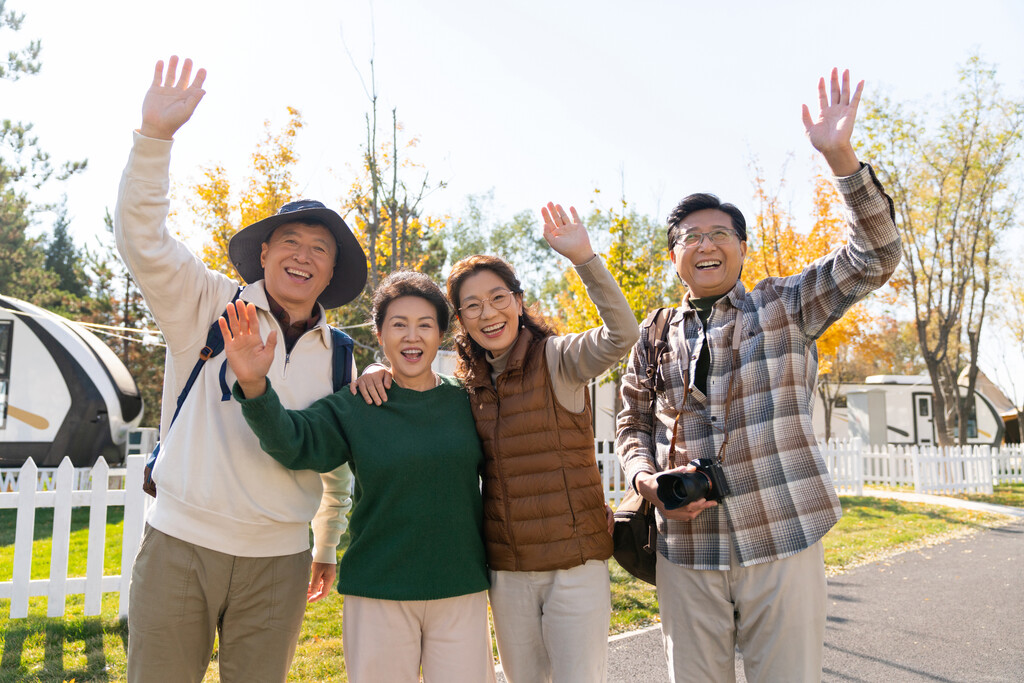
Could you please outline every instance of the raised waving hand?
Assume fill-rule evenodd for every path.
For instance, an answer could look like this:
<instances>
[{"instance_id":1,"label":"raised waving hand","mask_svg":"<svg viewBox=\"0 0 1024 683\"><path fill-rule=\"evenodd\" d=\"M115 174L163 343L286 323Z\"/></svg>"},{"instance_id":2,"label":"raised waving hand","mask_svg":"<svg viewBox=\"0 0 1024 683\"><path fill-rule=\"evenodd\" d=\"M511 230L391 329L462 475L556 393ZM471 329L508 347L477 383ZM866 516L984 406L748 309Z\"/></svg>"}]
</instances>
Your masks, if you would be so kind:
<instances>
[{"instance_id":1,"label":"raised waving hand","mask_svg":"<svg viewBox=\"0 0 1024 683\"><path fill-rule=\"evenodd\" d=\"M820 112L813 119L807 105L802 106L802 118L809 141L824 157L836 176L847 176L857 172L860 166L851 142L859 103L865 81L860 81L851 95L849 70L843 70L841 84L838 69L834 68L831 73L830 88L826 88L825 78L819 79L818 88Z\"/></svg>"},{"instance_id":2,"label":"raised waving hand","mask_svg":"<svg viewBox=\"0 0 1024 683\"><path fill-rule=\"evenodd\" d=\"M163 139L172 139L177 130L190 118L205 93L202 87L206 77L205 69L198 69L194 78L191 78L193 64L191 59L185 59L182 64L180 76L177 76L178 56L173 56L168 61L165 74L163 60L156 62L154 77L150 87L145 96L142 109L142 123L139 132L148 137Z\"/></svg>"},{"instance_id":3,"label":"raised waving hand","mask_svg":"<svg viewBox=\"0 0 1024 683\"><path fill-rule=\"evenodd\" d=\"M266 376L272 364L278 331L272 330L264 344L260 333L259 322L255 306L239 300L227 305L227 321L222 317L218 320L224 340L227 359L246 398L256 398L266 392Z\"/></svg>"},{"instance_id":4,"label":"raised waving hand","mask_svg":"<svg viewBox=\"0 0 1024 683\"><path fill-rule=\"evenodd\" d=\"M571 219L560 205L550 202L540 210L544 220L543 233L546 240L555 251L571 260L574 265L580 265L591 259L594 255L586 228L574 207L570 207Z\"/></svg>"}]
</instances>

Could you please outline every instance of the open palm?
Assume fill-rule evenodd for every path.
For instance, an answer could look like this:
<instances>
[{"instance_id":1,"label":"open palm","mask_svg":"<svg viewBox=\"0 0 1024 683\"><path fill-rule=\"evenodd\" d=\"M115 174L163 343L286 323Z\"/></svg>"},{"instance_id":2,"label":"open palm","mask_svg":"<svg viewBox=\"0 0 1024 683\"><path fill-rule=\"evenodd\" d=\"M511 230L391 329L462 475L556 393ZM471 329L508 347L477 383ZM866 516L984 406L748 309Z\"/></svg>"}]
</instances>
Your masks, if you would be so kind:
<instances>
[{"instance_id":1,"label":"open palm","mask_svg":"<svg viewBox=\"0 0 1024 683\"><path fill-rule=\"evenodd\" d=\"M152 83L144 98L142 110L143 120L140 132L148 137L171 139L174 134L192 115L205 93L202 87L206 74L205 69L199 69L191 81L192 62L189 58L184 60L180 76L176 78L178 59L175 55L168 60L166 75L164 73L164 64L162 60L157 62Z\"/></svg>"},{"instance_id":2,"label":"open palm","mask_svg":"<svg viewBox=\"0 0 1024 683\"><path fill-rule=\"evenodd\" d=\"M233 372L248 397L252 397L247 385L262 385L273 361L276 344L276 330L270 331L265 344L262 339L255 305L240 300L227 306L227 320L220 318L219 323L224 340L227 359Z\"/></svg>"},{"instance_id":3,"label":"open palm","mask_svg":"<svg viewBox=\"0 0 1024 683\"><path fill-rule=\"evenodd\" d=\"M544 238L556 252L568 258L576 265L580 265L593 257L594 253L591 246L588 233L585 226L574 207L570 207L571 219L561 206L550 202L541 211L544 222L543 229Z\"/></svg>"},{"instance_id":4,"label":"open palm","mask_svg":"<svg viewBox=\"0 0 1024 683\"><path fill-rule=\"evenodd\" d=\"M848 69L843 72L841 85L837 69L833 69L831 73L830 92L826 91L825 79L821 78L818 85L820 110L816 118L812 118L808 107L803 105L803 121L808 138L815 149L825 154L831 151L850 146L859 103L865 82L860 81L851 96L850 89L850 77Z\"/></svg>"}]
</instances>

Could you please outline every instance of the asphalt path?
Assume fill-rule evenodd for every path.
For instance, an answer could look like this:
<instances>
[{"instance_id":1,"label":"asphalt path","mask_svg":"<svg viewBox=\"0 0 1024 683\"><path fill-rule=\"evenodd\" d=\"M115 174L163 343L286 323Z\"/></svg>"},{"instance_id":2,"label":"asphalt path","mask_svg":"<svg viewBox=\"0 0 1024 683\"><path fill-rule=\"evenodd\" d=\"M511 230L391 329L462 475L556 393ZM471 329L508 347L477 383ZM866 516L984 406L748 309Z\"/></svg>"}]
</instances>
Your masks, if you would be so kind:
<instances>
[{"instance_id":1,"label":"asphalt path","mask_svg":"<svg viewBox=\"0 0 1024 683\"><path fill-rule=\"evenodd\" d=\"M1012 509L990 510L1010 513L1020 518L1007 526L982 531L904 553L828 578L829 603L822 680L827 682L948 683L1024 682L1024 511ZM610 638L608 683L667 683L669 679L661 641L660 628L656 627ZM746 683L741 660L737 653L737 682ZM948 500L930 496L927 502L944 502Z\"/></svg>"}]
</instances>

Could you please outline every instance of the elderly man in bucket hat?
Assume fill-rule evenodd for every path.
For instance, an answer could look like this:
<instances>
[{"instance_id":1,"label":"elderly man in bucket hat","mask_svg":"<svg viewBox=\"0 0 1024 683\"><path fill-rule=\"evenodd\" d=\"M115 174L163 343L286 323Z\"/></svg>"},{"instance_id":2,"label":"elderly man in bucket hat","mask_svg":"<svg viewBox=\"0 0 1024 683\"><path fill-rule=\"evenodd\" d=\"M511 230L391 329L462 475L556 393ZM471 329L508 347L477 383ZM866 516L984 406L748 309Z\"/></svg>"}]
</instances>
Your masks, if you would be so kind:
<instances>
[{"instance_id":1,"label":"elderly man in bucket hat","mask_svg":"<svg viewBox=\"0 0 1024 683\"><path fill-rule=\"evenodd\" d=\"M191 78L192 64L186 59L178 78L176 56L167 63L157 62L154 78L143 104L143 117L120 185L115 218L117 247L160 326L167 344L160 454L152 475L159 492L148 516L144 538L132 572L129 608L128 681L201 681L211 658L215 636L219 634L219 668L222 681L284 681L294 653L306 602L325 597L335 578L336 549L350 506L351 473L345 467L325 475L288 471L263 452L234 401L224 400L223 383L230 387L235 379L221 357L205 364L174 419L171 410L203 348L211 325L236 296L256 307L263 336L281 334L271 372L275 388L289 408L303 408L332 391L333 340L324 312L354 299L366 284L366 256L340 216L315 200L286 203L276 214L240 230L229 243L229 257L248 285L239 293L238 283L210 269L167 231L169 164L173 135L188 120L203 96L204 69ZM312 556L309 547L310 520L315 538Z\"/></svg>"}]
</instances>

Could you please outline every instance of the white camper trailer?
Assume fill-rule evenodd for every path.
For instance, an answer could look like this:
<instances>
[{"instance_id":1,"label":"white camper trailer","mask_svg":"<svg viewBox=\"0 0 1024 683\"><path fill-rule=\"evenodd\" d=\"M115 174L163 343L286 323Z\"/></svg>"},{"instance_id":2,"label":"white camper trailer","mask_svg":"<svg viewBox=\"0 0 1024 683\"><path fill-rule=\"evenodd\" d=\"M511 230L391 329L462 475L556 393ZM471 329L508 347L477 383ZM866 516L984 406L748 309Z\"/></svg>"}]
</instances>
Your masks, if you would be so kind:
<instances>
[{"instance_id":1,"label":"white camper trailer","mask_svg":"<svg viewBox=\"0 0 1024 683\"><path fill-rule=\"evenodd\" d=\"M832 438L843 440L856 435L869 445L901 444L906 445L931 445L937 443L933 414L933 388L928 375L912 376L878 375L867 377L864 384L842 384L839 389L839 399L832 413L831 428ZM976 390L974 400L968 404L967 444L999 446L1003 441L1004 429L1003 421L990 401ZM813 418L815 434L820 440L825 438L824 409L820 397L816 394ZM966 396L966 388L960 387L961 396Z\"/></svg>"},{"instance_id":2,"label":"white camper trailer","mask_svg":"<svg viewBox=\"0 0 1024 683\"><path fill-rule=\"evenodd\" d=\"M110 462L121 462L127 430L138 425L142 417L142 400L133 378L117 356L98 338L82 326L31 304L0 295L0 467L21 466L30 456L39 467L56 467L66 454L77 468L89 466L101 455Z\"/></svg>"}]
</instances>

